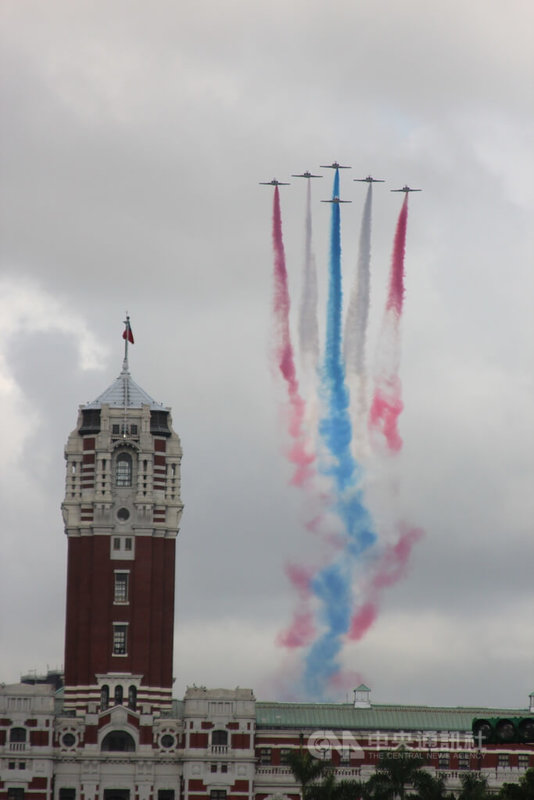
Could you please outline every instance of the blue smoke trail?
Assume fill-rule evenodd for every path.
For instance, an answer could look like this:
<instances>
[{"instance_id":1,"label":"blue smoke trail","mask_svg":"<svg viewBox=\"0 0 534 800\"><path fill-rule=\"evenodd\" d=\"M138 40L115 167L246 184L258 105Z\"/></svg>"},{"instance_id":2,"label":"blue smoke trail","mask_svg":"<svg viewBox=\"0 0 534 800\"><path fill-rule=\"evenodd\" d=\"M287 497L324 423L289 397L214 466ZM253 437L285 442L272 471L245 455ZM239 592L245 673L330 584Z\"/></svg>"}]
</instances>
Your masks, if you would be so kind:
<instances>
[{"instance_id":1,"label":"blue smoke trail","mask_svg":"<svg viewBox=\"0 0 534 800\"><path fill-rule=\"evenodd\" d=\"M337 498L333 509L344 523L347 544L338 560L319 571L312 583L312 588L321 603L321 620L328 630L311 646L306 658L304 679L307 692L317 698L323 695L325 682L339 670L337 658L342 646L341 638L349 629L352 606L351 565L356 558L376 541L370 514L363 505L361 492L357 487L360 476L360 469L351 452L352 428L349 412L349 394L345 380L345 370L342 352L342 303L340 204L332 203L328 304L325 354L321 377L321 388L325 411L319 427L320 434L328 449L332 460L320 470L333 478ZM339 173L336 169L333 187L333 197L339 197Z\"/></svg>"},{"instance_id":2,"label":"blue smoke trail","mask_svg":"<svg viewBox=\"0 0 534 800\"><path fill-rule=\"evenodd\" d=\"M322 603L322 621L328 629L311 647L307 655L304 678L307 694L315 699L323 698L325 685L339 669L337 657L341 648L341 636L347 632L350 624L352 603L350 574L346 564L335 563L326 567L317 574L312 583L312 590Z\"/></svg>"}]
</instances>

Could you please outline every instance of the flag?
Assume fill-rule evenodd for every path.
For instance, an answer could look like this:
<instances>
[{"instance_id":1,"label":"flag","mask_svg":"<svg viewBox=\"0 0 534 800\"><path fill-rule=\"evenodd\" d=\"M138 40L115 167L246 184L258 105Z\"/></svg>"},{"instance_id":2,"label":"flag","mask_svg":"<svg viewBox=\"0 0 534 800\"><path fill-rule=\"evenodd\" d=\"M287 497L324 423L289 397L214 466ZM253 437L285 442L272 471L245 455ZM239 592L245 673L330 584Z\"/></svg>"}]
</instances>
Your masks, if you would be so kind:
<instances>
[{"instance_id":1,"label":"flag","mask_svg":"<svg viewBox=\"0 0 534 800\"><path fill-rule=\"evenodd\" d=\"M123 331L122 338L126 340L132 344L134 344L134 339L132 331L129 320L129 317L125 322L125 330Z\"/></svg>"}]
</instances>

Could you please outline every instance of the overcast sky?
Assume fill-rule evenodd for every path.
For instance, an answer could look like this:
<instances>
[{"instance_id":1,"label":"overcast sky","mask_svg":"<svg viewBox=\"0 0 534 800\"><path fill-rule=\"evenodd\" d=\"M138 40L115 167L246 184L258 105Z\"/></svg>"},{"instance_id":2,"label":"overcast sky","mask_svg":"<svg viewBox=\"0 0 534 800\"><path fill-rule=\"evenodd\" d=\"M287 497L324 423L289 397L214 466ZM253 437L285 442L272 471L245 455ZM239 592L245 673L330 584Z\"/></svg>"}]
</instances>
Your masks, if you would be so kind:
<instances>
[{"instance_id":1,"label":"overcast sky","mask_svg":"<svg viewBox=\"0 0 534 800\"><path fill-rule=\"evenodd\" d=\"M123 318L128 309L136 341L129 359L133 378L157 400L172 407L174 426L182 439L184 516L178 541L175 652L176 696L188 685L252 687L261 699L275 699L285 656L275 642L296 604L284 571L286 561L304 559L308 545L302 495L288 484L291 473L283 454L287 439L279 418L285 390L271 370L272 300L271 189L257 184L337 160L354 168L341 174L342 194L354 203L343 208L343 274L347 290L354 274L365 186L351 180L371 173L388 181L374 192L369 360L379 331L393 237L401 197L387 191L406 182L425 191L410 197L401 373L405 408L399 423L405 446L398 460L399 494L388 513L406 515L427 534L414 550L406 578L383 594L379 618L364 640L344 647L342 662L372 688L374 702L525 707L534 688L534 440L533 51L534 8L530 0L451 0L444 4L420 0L268 0L97 1L6 0L1 4L2 146L2 265L0 278L1 566L2 680L11 682L30 669L62 666L66 544L60 512L64 486L63 446L76 421L77 407L101 394L121 370ZM296 180L280 195L291 295L299 297L303 257L305 182ZM329 208L318 202L332 191L330 174L313 185L314 237L324 310Z\"/></svg>"}]
</instances>

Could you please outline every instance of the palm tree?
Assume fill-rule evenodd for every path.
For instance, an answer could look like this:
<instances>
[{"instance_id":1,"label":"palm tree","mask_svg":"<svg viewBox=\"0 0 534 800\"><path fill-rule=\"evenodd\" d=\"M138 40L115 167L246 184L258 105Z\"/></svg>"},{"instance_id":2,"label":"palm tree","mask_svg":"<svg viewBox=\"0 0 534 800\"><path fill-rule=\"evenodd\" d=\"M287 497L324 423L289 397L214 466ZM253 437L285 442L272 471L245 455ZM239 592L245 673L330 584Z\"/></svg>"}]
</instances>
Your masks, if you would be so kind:
<instances>
[{"instance_id":1,"label":"palm tree","mask_svg":"<svg viewBox=\"0 0 534 800\"><path fill-rule=\"evenodd\" d=\"M300 784L303 800L371 800L367 792L366 784L359 781L348 780L336 781L335 772L331 762L318 759L312 756L309 751L300 749L288 753L288 763L298 784Z\"/></svg>"},{"instance_id":2,"label":"palm tree","mask_svg":"<svg viewBox=\"0 0 534 800\"><path fill-rule=\"evenodd\" d=\"M407 785L413 783L416 776L420 774L421 768L425 763L425 759L411 753L402 747L393 752L385 752L381 754L375 775L368 780L368 786L374 800L393 800L397 798L401 800L405 799Z\"/></svg>"},{"instance_id":3,"label":"palm tree","mask_svg":"<svg viewBox=\"0 0 534 800\"><path fill-rule=\"evenodd\" d=\"M442 773L435 776L421 769L413 778L412 782L416 790L415 800L453 800L454 796L452 792L447 792L446 785L446 777Z\"/></svg>"},{"instance_id":4,"label":"palm tree","mask_svg":"<svg viewBox=\"0 0 534 800\"><path fill-rule=\"evenodd\" d=\"M301 748L300 749L291 751L288 755L287 763L294 775L296 782L300 785L303 800L309 800L310 785L326 772L329 767L328 762L313 757L309 751Z\"/></svg>"},{"instance_id":5,"label":"palm tree","mask_svg":"<svg viewBox=\"0 0 534 800\"><path fill-rule=\"evenodd\" d=\"M485 777L472 772L466 772L460 776L462 788L458 796L458 800L488 800L489 795L489 791L486 778Z\"/></svg>"}]
</instances>

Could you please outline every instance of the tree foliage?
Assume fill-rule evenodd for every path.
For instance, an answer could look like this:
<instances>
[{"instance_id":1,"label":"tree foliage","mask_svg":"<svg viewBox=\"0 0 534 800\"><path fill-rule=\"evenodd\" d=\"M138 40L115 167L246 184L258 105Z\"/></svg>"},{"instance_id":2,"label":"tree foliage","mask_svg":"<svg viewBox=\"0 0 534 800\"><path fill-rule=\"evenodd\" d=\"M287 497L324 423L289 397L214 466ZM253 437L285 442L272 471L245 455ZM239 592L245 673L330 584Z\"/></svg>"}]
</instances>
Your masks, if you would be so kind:
<instances>
[{"instance_id":1,"label":"tree foliage","mask_svg":"<svg viewBox=\"0 0 534 800\"><path fill-rule=\"evenodd\" d=\"M397 798L404 800L407 785L413 783L416 776L420 774L421 768L425 763L425 759L412 753L404 748L400 748L393 752L387 751L381 754L375 774L368 781L374 800L393 800Z\"/></svg>"},{"instance_id":2,"label":"tree foliage","mask_svg":"<svg viewBox=\"0 0 534 800\"><path fill-rule=\"evenodd\" d=\"M498 794L499 800L534 800L534 769L532 768L527 770L525 774L520 779L518 783L505 783Z\"/></svg>"},{"instance_id":3,"label":"tree foliage","mask_svg":"<svg viewBox=\"0 0 534 800\"><path fill-rule=\"evenodd\" d=\"M458 800L487 800L489 793L487 779L482 775L472 772L466 772L460 776L461 786L461 790L458 796Z\"/></svg>"},{"instance_id":4,"label":"tree foliage","mask_svg":"<svg viewBox=\"0 0 534 800\"><path fill-rule=\"evenodd\" d=\"M296 781L300 785L302 793L303 800L308 800L309 794L310 784L315 781L327 771L329 763L313 757L307 749L300 748L300 749L291 751L288 755L288 764L292 771Z\"/></svg>"},{"instance_id":5,"label":"tree foliage","mask_svg":"<svg viewBox=\"0 0 534 800\"><path fill-rule=\"evenodd\" d=\"M465 772L460 776L461 788L457 795L447 789L446 774L434 775L423 769L426 760L403 748L394 751L381 753L374 775L364 782L356 780L337 780L332 762L315 759L307 749L294 750L289 754L288 762L296 781L301 786L302 800L408 800L424 800L468 800L488 800L495 796L489 789L486 777L476 772ZM505 783L497 796L497 800L534 800L534 769L530 769L515 783Z\"/></svg>"}]
</instances>

